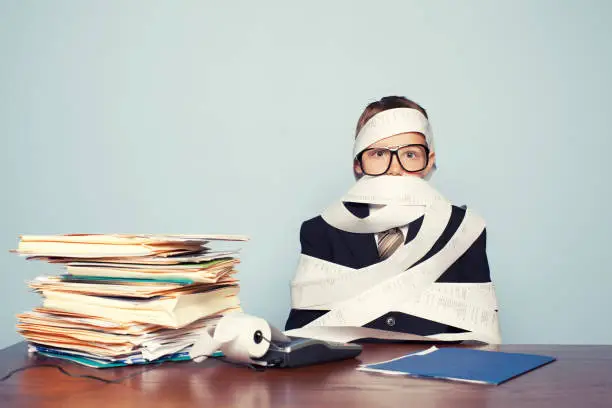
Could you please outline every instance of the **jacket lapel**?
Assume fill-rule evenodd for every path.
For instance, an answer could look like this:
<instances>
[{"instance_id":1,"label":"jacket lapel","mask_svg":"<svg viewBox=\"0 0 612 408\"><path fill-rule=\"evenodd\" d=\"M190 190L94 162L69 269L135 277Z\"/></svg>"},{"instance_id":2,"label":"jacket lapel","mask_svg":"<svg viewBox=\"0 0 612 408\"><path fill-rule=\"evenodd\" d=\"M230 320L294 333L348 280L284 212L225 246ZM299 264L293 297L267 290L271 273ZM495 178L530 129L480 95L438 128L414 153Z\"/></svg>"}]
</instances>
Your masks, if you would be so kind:
<instances>
[{"instance_id":1,"label":"jacket lapel","mask_svg":"<svg viewBox=\"0 0 612 408\"><path fill-rule=\"evenodd\" d=\"M375 241L374 234L368 233L354 233L346 232L342 235L355 263L352 267L357 268L367 267L380 261L380 259ZM366 218L369 214L369 207L367 204L346 202L344 205L352 214L359 218Z\"/></svg>"},{"instance_id":2,"label":"jacket lapel","mask_svg":"<svg viewBox=\"0 0 612 408\"><path fill-rule=\"evenodd\" d=\"M405 244L406 244L414 239L417 235L420 230L421 227L424 219L424 216L422 216L408 224L408 229L406 237Z\"/></svg>"}]
</instances>

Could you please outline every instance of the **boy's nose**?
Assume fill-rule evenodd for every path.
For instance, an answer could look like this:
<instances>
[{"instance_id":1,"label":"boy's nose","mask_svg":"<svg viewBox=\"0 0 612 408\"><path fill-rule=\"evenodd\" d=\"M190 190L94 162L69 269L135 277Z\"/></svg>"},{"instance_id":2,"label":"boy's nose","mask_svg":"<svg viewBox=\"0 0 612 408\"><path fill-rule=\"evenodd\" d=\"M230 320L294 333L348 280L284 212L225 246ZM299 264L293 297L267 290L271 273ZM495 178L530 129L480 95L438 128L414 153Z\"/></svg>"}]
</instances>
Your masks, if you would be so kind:
<instances>
[{"instance_id":1,"label":"boy's nose","mask_svg":"<svg viewBox=\"0 0 612 408\"><path fill-rule=\"evenodd\" d=\"M403 174L403 170L396 155L393 155L390 166L386 173L387 175L398 176L402 175Z\"/></svg>"}]
</instances>

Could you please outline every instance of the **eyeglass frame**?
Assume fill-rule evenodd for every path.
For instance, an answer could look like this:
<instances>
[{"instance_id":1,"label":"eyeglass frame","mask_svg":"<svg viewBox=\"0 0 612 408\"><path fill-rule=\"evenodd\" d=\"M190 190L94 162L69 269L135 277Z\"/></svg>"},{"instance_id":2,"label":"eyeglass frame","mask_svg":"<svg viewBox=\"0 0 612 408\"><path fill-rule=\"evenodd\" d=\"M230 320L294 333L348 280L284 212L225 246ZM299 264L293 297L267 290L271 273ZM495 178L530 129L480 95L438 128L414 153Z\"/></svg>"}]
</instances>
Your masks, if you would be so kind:
<instances>
[{"instance_id":1,"label":"eyeglass frame","mask_svg":"<svg viewBox=\"0 0 612 408\"><path fill-rule=\"evenodd\" d=\"M356 158L359 163L361 169L364 174L372 176L379 176L385 174L389 169L393 161L393 157L395 156L398 162L404 171L411 173L416 173L422 171L428 167L429 161L430 151L427 145L416 143L418 144L409 144L394 146L384 147L380 147L368 148L359 153ZM378 174L370 174L365 171L363 167L362 158L364 153L371 150L387 150L391 152L391 156L387 167L384 171ZM399 157L398 152L401 149L410 146L418 146L424 148L426 155L426 159L423 168L416 170L407 170L403 165Z\"/></svg>"}]
</instances>

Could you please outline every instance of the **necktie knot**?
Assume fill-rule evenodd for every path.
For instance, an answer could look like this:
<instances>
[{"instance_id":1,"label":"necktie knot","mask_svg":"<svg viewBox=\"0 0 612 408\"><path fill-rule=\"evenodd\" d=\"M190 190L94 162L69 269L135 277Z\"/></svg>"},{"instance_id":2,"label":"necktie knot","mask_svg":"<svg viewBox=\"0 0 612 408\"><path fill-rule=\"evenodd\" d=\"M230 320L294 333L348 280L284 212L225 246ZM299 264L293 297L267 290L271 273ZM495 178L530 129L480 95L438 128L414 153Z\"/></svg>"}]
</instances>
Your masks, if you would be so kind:
<instances>
[{"instance_id":1,"label":"necktie knot","mask_svg":"<svg viewBox=\"0 0 612 408\"><path fill-rule=\"evenodd\" d=\"M391 228L391 229L384 231L379 235L378 248L379 255L382 260L386 259L398 249L402 245L404 238L402 232L399 228Z\"/></svg>"}]
</instances>

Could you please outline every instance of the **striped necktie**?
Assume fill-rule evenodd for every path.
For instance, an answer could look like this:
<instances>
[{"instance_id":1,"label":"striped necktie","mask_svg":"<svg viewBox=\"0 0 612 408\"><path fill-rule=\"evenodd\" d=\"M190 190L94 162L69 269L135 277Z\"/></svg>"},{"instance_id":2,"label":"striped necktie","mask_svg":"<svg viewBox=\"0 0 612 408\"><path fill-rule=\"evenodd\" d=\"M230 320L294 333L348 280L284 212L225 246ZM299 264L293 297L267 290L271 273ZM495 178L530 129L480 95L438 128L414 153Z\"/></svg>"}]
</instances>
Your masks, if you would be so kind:
<instances>
[{"instance_id":1,"label":"striped necktie","mask_svg":"<svg viewBox=\"0 0 612 408\"><path fill-rule=\"evenodd\" d=\"M381 260L387 259L390 256L403 244L404 238L402 232L399 228L392 228L379 234L378 246L378 250Z\"/></svg>"}]
</instances>

